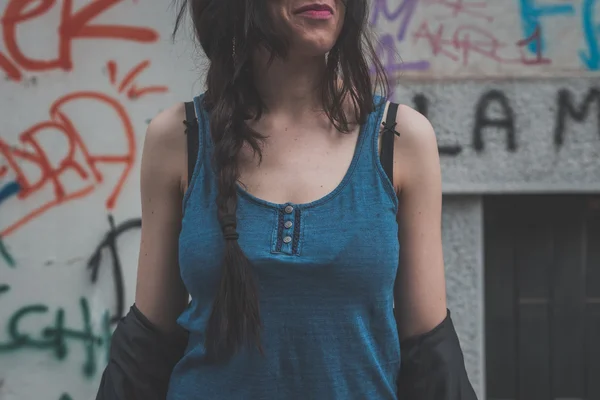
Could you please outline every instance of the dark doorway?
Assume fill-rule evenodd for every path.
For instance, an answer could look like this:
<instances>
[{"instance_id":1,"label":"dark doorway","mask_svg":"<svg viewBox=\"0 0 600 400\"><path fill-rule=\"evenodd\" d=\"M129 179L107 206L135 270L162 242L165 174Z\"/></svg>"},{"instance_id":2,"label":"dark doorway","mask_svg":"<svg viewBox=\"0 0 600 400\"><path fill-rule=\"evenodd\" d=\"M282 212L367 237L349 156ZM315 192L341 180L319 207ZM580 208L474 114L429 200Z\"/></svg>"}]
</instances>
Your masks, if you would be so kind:
<instances>
[{"instance_id":1,"label":"dark doorway","mask_svg":"<svg viewBox=\"0 0 600 400\"><path fill-rule=\"evenodd\" d=\"M485 237L485 320L487 400L600 400L600 196L491 196L484 199Z\"/></svg>"}]
</instances>

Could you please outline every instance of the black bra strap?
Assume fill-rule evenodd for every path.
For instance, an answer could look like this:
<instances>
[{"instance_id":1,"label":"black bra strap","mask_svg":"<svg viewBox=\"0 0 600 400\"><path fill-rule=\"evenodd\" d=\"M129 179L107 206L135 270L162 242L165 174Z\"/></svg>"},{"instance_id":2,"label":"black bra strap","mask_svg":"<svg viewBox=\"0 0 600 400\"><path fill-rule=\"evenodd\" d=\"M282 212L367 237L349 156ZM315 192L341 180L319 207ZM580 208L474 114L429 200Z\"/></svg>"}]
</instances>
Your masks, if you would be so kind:
<instances>
[{"instance_id":1,"label":"black bra strap","mask_svg":"<svg viewBox=\"0 0 600 400\"><path fill-rule=\"evenodd\" d=\"M384 128L381 138L381 153L380 158L383 169L391 182L393 183L393 169L394 147L394 135L399 135L399 133L395 131L397 111L399 106L395 103L390 103L388 108L386 120L383 124Z\"/></svg>"},{"instance_id":2,"label":"black bra strap","mask_svg":"<svg viewBox=\"0 0 600 400\"><path fill-rule=\"evenodd\" d=\"M196 117L195 106L193 102L186 102L185 105L186 119L183 123L186 125L187 147L188 175L188 183L191 182L195 167L199 149L199 130L198 121Z\"/></svg>"}]
</instances>

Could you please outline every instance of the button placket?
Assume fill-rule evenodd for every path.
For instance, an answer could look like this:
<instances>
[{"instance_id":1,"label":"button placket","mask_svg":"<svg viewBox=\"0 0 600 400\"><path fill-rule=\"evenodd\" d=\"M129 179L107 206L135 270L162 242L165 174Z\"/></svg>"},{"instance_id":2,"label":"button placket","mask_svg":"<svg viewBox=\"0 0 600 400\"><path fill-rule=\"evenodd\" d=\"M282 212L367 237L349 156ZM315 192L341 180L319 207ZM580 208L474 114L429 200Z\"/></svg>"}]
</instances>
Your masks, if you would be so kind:
<instances>
[{"instance_id":1,"label":"button placket","mask_svg":"<svg viewBox=\"0 0 600 400\"><path fill-rule=\"evenodd\" d=\"M279 205L276 211L277 218L275 228L273 232L271 252L275 254L299 255L300 237L301 213L302 210L297 206L290 204Z\"/></svg>"},{"instance_id":2,"label":"button placket","mask_svg":"<svg viewBox=\"0 0 600 400\"><path fill-rule=\"evenodd\" d=\"M288 254L292 254L293 244L293 223L295 210L292 205L288 205L283 208L284 214L284 228L282 234L283 237L281 239L283 243L282 246L282 251Z\"/></svg>"}]
</instances>

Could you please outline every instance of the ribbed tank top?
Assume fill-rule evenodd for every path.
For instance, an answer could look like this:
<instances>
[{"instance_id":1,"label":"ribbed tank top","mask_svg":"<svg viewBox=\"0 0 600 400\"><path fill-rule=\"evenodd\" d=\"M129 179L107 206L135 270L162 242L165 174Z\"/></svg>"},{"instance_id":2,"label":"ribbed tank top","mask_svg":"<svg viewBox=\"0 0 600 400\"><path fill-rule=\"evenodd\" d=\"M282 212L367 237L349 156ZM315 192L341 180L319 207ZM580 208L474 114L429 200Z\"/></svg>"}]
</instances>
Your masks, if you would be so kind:
<instances>
[{"instance_id":1,"label":"ribbed tank top","mask_svg":"<svg viewBox=\"0 0 600 400\"><path fill-rule=\"evenodd\" d=\"M219 281L224 241L216 212L217 183L211 161L212 147L207 115L200 96L194 99L199 122L200 147L194 172L184 199L184 212L179 241L179 265L182 278L191 296L190 304L177 321L191 334L184 356L173 370L167 399L254 400L397 400L396 382L400 367L400 348L393 308L393 288L399 261L398 227L396 220L398 201L392 184L383 170L378 153L378 134L386 103L380 96L374 96L375 109L361 128L352 161L341 183L331 192L318 200L304 204L275 204L255 197L238 187L238 216L239 244L252 263L259 287L264 356L248 346L227 362L216 365L205 361L204 334Z\"/></svg>"}]
</instances>

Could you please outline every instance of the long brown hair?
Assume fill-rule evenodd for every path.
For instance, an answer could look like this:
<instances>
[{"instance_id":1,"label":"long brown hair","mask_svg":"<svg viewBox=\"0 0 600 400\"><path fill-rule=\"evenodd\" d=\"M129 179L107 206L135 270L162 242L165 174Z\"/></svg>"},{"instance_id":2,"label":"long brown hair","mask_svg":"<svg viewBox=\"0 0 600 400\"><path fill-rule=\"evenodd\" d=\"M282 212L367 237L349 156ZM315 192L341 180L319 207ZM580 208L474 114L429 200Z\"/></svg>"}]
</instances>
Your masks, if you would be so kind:
<instances>
[{"instance_id":1,"label":"long brown hair","mask_svg":"<svg viewBox=\"0 0 600 400\"><path fill-rule=\"evenodd\" d=\"M215 361L226 360L246 344L254 345L262 351L260 336L261 324L257 286L250 263L238 243L236 227L238 155L244 143L249 144L256 154L261 157L260 142L264 137L247 126L246 120L260 118L266 107L254 84L252 58L258 48L265 48L273 58L285 59L289 45L288 36L274 24L268 10L268 0L182 0L173 34L177 32L186 11L190 11L197 38L210 62L206 78L206 89L203 106L210 114L210 132L214 145L214 164L218 179L217 208L225 242L221 281L213 306L206 333L206 354ZM338 40L327 56L327 64L322 91L323 108L332 123L340 132L350 132L352 120L363 125L374 108L373 93L377 87L386 95L388 87L387 79L368 33L368 0L343 0L346 7L345 21ZM347 115L347 102L353 105L353 115Z\"/></svg>"}]
</instances>

